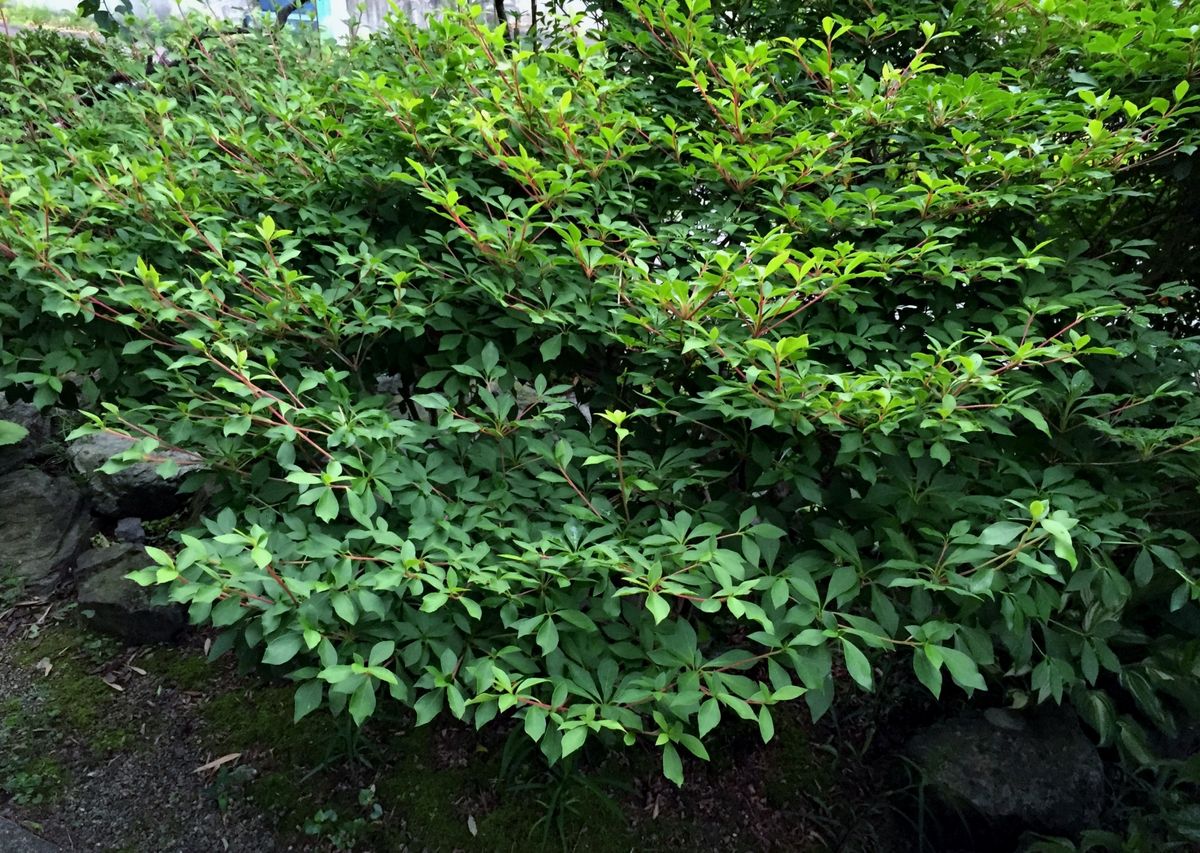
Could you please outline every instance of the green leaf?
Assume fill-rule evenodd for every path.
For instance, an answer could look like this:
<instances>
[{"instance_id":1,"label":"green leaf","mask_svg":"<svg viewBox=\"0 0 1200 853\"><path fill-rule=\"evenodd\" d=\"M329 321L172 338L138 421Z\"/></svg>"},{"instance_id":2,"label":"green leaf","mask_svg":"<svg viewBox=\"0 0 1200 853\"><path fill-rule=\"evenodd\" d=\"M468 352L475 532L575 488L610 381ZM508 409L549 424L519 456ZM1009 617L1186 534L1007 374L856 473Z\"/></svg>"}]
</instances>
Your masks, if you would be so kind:
<instances>
[{"instance_id":1,"label":"green leaf","mask_svg":"<svg viewBox=\"0 0 1200 853\"><path fill-rule=\"evenodd\" d=\"M263 657L263 663L271 665L281 665L286 663L296 656L302 645L302 634L292 632L270 640Z\"/></svg>"},{"instance_id":2,"label":"green leaf","mask_svg":"<svg viewBox=\"0 0 1200 853\"><path fill-rule=\"evenodd\" d=\"M536 706L530 706L525 709L523 723L526 734L535 742L540 741L546 729L548 716L546 710Z\"/></svg>"},{"instance_id":3,"label":"green leaf","mask_svg":"<svg viewBox=\"0 0 1200 853\"><path fill-rule=\"evenodd\" d=\"M853 644L844 637L841 637L841 645L847 670L855 682L864 689L869 690L873 688L873 676L870 664L865 655Z\"/></svg>"},{"instance_id":4,"label":"green leaf","mask_svg":"<svg viewBox=\"0 0 1200 853\"><path fill-rule=\"evenodd\" d=\"M15 188L9 193L8 200L8 205L15 206L32 195L32 188L27 184L21 184Z\"/></svg>"},{"instance_id":5,"label":"green leaf","mask_svg":"<svg viewBox=\"0 0 1200 853\"><path fill-rule=\"evenodd\" d=\"M827 603L836 600L846 593L855 588L859 581L857 569L853 566L845 565L837 568L830 579L825 599Z\"/></svg>"},{"instance_id":6,"label":"green leaf","mask_svg":"<svg viewBox=\"0 0 1200 853\"><path fill-rule=\"evenodd\" d=\"M305 682L296 690L294 698L294 722L297 722L320 706L323 694L323 686L321 681L313 679Z\"/></svg>"},{"instance_id":7,"label":"green leaf","mask_svg":"<svg viewBox=\"0 0 1200 853\"><path fill-rule=\"evenodd\" d=\"M718 725L721 718L721 714L719 702L713 698L709 698L701 704L697 720L697 730L700 737L704 737Z\"/></svg>"},{"instance_id":8,"label":"green leaf","mask_svg":"<svg viewBox=\"0 0 1200 853\"><path fill-rule=\"evenodd\" d=\"M1134 576L1136 583L1140 586L1145 587L1150 583L1154 576L1153 561L1150 551L1145 548L1141 548L1133 564Z\"/></svg>"},{"instance_id":9,"label":"green leaf","mask_svg":"<svg viewBox=\"0 0 1200 853\"><path fill-rule=\"evenodd\" d=\"M1025 525L1004 521L993 524L983 530L979 536L980 544L989 546L1008 545L1016 541L1028 529Z\"/></svg>"},{"instance_id":10,"label":"green leaf","mask_svg":"<svg viewBox=\"0 0 1200 853\"><path fill-rule=\"evenodd\" d=\"M141 586L153 586L157 581L157 570L152 568L131 572L125 575L126 578L133 581Z\"/></svg>"},{"instance_id":11,"label":"green leaf","mask_svg":"<svg viewBox=\"0 0 1200 853\"><path fill-rule=\"evenodd\" d=\"M419 726L427 724L441 711L444 705L444 690L436 690L424 694L415 702L413 708L415 715L415 725Z\"/></svg>"},{"instance_id":12,"label":"green leaf","mask_svg":"<svg viewBox=\"0 0 1200 853\"><path fill-rule=\"evenodd\" d=\"M354 670L350 665L332 664L321 670L318 677L332 685L339 684L351 678L354 674Z\"/></svg>"},{"instance_id":13,"label":"green leaf","mask_svg":"<svg viewBox=\"0 0 1200 853\"><path fill-rule=\"evenodd\" d=\"M559 640L559 634L552 617L547 615L536 634L536 641L540 648L543 654L549 654L555 650L558 646Z\"/></svg>"},{"instance_id":14,"label":"green leaf","mask_svg":"<svg viewBox=\"0 0 1200 853\"><path fill-rule=\"evenodd\" d=\"M318 518L326 522L331 522L339 515L339 505L334 490L326 487L323 491L314 511Z\"/></svg>"},{"instance_id":15,"label":"green leaf","mask_svg":"<svg viewBox=\"0 0 1200 853\"><path fill-rule=\"evenodd\" d=\"M1081 652L1080 663L1082 673L1088 684L1094 684L1099 674L1099 662L1095 650L1090 641L1084 641Z\"/></svg>"},{"instance_id":16,"label":"green leaf","mask_svg":"<svg viewBox=\"0 0 1200 853\"><path fill-rule=\"evenodd\" d=\"M773 606L777 608L783 607L789 599L789 589L786 581L782 578L778 578L773 583L770 589L770 599Z\"/></svg>"},{"instance_id":17,"label":"green leaf","mask_svg":"<svg viewBox=\"0 0 1200 853\"><path fill-rule=\"evenodd\" d=\"M542 342L539 348L539 352L543 360L548 362L552 361L558 357L561 351L563 340L563 335L557 335Z\"/></svg>"},{"instance_id":18,"label":"green leaf","mask_svg":"<svg viewBox=\"0 0 1200 853\"><path fill-rule=\"evenodd\" d=\"M223 426L223 435L227 436L244 436L249 430L252 422L249 414L228 419Z\"/></svg>"},{"instance_id":19,"label":"green leaf","mask_svg":"<svg viewBox=\"0 0 1200 853\"><path fill-rule=\"evenodd\" d=\"M368 659L368 664L373 667L382 665L386 661L392 657L395 651L395 642L390 640L385 640L377 643L373 646Z\"/></svg>"},{"instance_id":20,"label":"green leaf","mask_svg":"<svg viewBox=\"0 0 1200 853\"><path fill-rule=\"evenodd\" d=\"M14 422L0 419L0 446L17 444L23 440L28 436L28 430L24 427Z\"/></svg>"},{"instance_id":21,"label":"green leaf","mask_svg":"<svg viewBox=\"0 0 1200 853\"><path fill-rule=\"evenodd\" d=\"M172 558L164 550L151 546L145 546L143 549L148 556L158 565L163 566L169 566L174 564Z\"/></svg>"},{"instance_id":22,"label":"green leaf","mask_svg":"<svg viewBox=\"0 0 1200 853\"><path fill-rule=\"evenodd\" d=\"M564 758L582 747L587 738L588 730L586 726L577 726L562 733L561 750Z\"/></svg>"},{"instance_id":23,"label":"green leaf","mask_svg":"<svg viewBox=\"0 0 1200 853\"><path fill-rule=\"evenodd\" d=\"M1014 407L1014 411L1021 415L1033 425L1037 429L1048 436L1051 435L1050 428L1044 417L1038 410L1028 407L1019 407Z\"/></svg>"},{"instance_id":24,"label":"green leaf","mask_svg":"<svg viewBox=\"0 0 1200 853\"><path fill-rule=\"evenodd\" d=\"M969 692L976 689L986 690L986 685L978 669L975 661L968 655L956 649L948 647L939 647L939 651L942 656L945 667L957 684Z\"/></svg>"},{"instance_id":25,"label":"green leaf","mask_svg":"<svg viewBox=\"0 0 1200 853\"><path fill-rule=\"evenodd\" d=\"M921 647L913 649L913 667L918 680L937 698L939 699L943 681L942 674L940 670L941 657L936 661L931 660L928 648Z\"/></svg>"},{"instance_id":26,"label":"green leaf","mask_svg":"<svg viewBox=\"0 0 1200 853\"><path fill-rule=\"evenodd\" d=\"M669 603L661 596L657 592L651 591L646 595L646 608L652 615L656 624L660 624L670 615L671 609Z\"/></svg>"},{"instance_id":27,"label":"green leaf","mask_svg":"<svg viewBox=\"0 0 1200 853\"><path fill-rule=\"evenodd\" d=\"M354 692L351 697L349 705L349 711L356 725L361 726L374 711L376 706L375 683L368 678L362 682Z\"/></svg>"},{"instance_id":28,"label":"green leaf","mask_svg":"<svg viewBox=\"0 0 1200 853\"><path fill-rule=\"evenodd\" d=\"M1115 709L1109 697L1100 691L1090 690L1083 692L1082 701L1077 696L1074 704L1081 716L1097 733L1103 746L1107 746L1112 743L1117 733L1117 717Z\"/></svg>"},{"instance_id":29,"label":"green leaf","mask_svg":"<svg viewBox=\"0 0 1200 853\"><path fill-rule=\"evenodd\" d=\"M486 375L491 375L499 363L499 351L495 343L489 341L484 347L481 353L480 362Z\"/></svg>"},{"instance_id":30,"label":"green leaf","mask_svg":"<svg viewBox=\"0 0 1200 853\"><path fill-rule=\"evenodd\" d=\"M758 715L758 720L760 735L764 743L769 743L774 736L775 731L774 724L769 708L765 705L760 708Z\"/></svg>"},{"instance_id":31,"label":"green leaf","mask_svg":"<svg viewBox=\"0 0 1200 853\"><path fill-rule=\"evenodd\" d=\"M414 395L410 398L412 402L427 410L434 411L442 410L451 408L450 404L446 397L441 394L433 393L422 394Z\"/></svg>"},{"instance_id":32,"label":"green leaf","mask_svg":"<svg viewBox=\"0 0 1200 853\"><path fill-rule=\"evenodd\" d=\"M662 767L664 776L681 788L684 781L682 762L677 750L673 744L669 743L663 747Z\"/></svg>"},{"instance_id":33,"label":"green leaf","mask_svg":"<svg viewBox=\"0 0 1200 853\"><path fill-rule=\"evenodd\" d=\"M352 598L344 592L337 592L332 598L332 607L339 618L343 621L351 625L357 624L358 618L358 609Z\"/></svg>"},{"instance_id":34,"label":"green leaf","mask_svg":"<svg viewBox=\"0 0 1200 853\"><path fill-rule=\"evenodd\" d=\"M1040 523L1041 527L1054 538L1054 551L1057 556L1064 560L1074 569L1078 567L1078 562L1069 531L1064 524L1055 519L1049 518L1043 518Z\"/></svg>"}]
</instances>

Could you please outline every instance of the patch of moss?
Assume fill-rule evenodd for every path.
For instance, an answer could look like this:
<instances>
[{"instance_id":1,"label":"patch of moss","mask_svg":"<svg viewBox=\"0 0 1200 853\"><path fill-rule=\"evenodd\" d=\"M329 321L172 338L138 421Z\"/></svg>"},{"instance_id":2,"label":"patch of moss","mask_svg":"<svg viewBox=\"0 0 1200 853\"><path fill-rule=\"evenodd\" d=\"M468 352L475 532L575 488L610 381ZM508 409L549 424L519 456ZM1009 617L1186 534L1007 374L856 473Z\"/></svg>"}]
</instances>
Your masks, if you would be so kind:
<instances>
[{"instance_id":1,"label":"patch of moss","mask_svg":"<svg viewBox=\"0 0 1200 853\"><path fill-rule=\"evenodd\" d=\"M199 710L205 725L205 738L214 754L243 752L259 771L259 775L243 786L243 794L283 832L300 832L311 815L333 803L345 807L342 799L352 802L339 788L344 779L337 766L335 745L337 730L327 716L315 714L293 724L293 689L265 684L249 690L243 689L211 696Z\"/></svg>"},{"instance_id":2,"label":"patch of moss","mask_svg":"<svg viewBox=\"0 0 1200 853\"><path fill-rule=\"evenodd\" d=\"M818 799L835 785L834 757L827 752L814 746L811 741L807 730L793 721L787 721L778 727L770 754L771 769L766 778L765 795L771 806L778 809L794 807L800 798L806 795Z\"/></svg>"},{"instance_id":3,"label":"patch of moss","mask_svg":"<svg viewBox=\"0 0 1200 853\"><path fill-rule=\"evenodd\" d=\"M369 760L372 769L348 756L339 735L339 723L319 713L292 724L293 689L267 685L212 696L200 710L213 753L244 752L260 773L243 788L246 797L283 832L302 833L307 828L325 834L353 830L357 849L385 850L410 848L436 851L560 851L562 846L557 827L539 825L555 792L553 785L535 785L519 791L498 784L501 751L476 751L464 766L445 767L433 729L424 727L375 734L377 747L365 747L361 757ZM597 853L625 853L638 847L627 826L582 785L570 787L571 804L562 821L570 848ZM372 818L359 800L359 791L373 785L382 816ZM467 820L473 818L475 833Z\"/></svg>"},{"instance_id":4,"label":"patch of moss","mask_svg":"<svg viewBox=\"0 0 1200 853\"><path fill-rule=\"evenodd\" d=\"M381 774L376 783L379 801L385 809L399 816L414 839L432 851L481 849L468 829L467 817L456 802L472 795L479 780L472 778L480 769L434 769L428 755L430 740L427 730L422 728L409 733L398 743L393 743L398 761ZM498 851L510 849L507 844L491 848Z\"/></svg>"},{"instance_id":5,"label":"patch of moss","mask_svg":"<svg viewBox=\"0 0 1200 853\"><path fill-rule=\"evenodd\" d=\"M316 713L293 724L293 690L289 687L279 687L265 684L251 689L241 689L212 696L199 711L207 726L208 737L214 748L240 752L253 751L269 754L279 766L313 767L326 757L337 732L327 719Z\"/></svg>"},{"instance_id":6,"label":"patch of moss","mask_svg":"<svg viewBox=\"0 0 1200 853\"><path fill-rule=\"evenodd\" d=\"M52 802L59 798L65 786L68 774L65 769L46 749L47 733L39 729L37 719L26 710L18 699L10 699L0 709L3 714L0 724L0 790L18 804L29 805Z\"/></svg>"},{"instance_id":7,"label":"patch of moss","mask_svg":"<svg viewBox=\"0 0 1200 853\"><path fill-rule=\"evenodd\" d=\"M609 812L592 792L568 789L562 794L570 800L561 816L550 811L549 803L557 792L550 786L540 791L530 791L507 795L498 806L479 820L479 834L475 848L479 850L503 849L498 845L510 844L514 850L560 851L564 849L587 851L591 853L627 853L640 847L633 839L625 822Z\"/></svg>"},{"instance_id":8,"label":"patch of moss","mask_svg":"<svg viewBox=\"0 0 1200 853\"><path fill-rule=\"evenodd\" d=\"M561 814L566 848L595 853L625 853L638 847L627 825L598 799L598 795L574 778L566 782L534 772L535 783L519 787L496 782L500 774L500 751L476 752L464 768L438 768L434 751L437 747L427 728L418 728L388 743L389 754L396 756L396 762L379 775L376 784L380 804L403 820L410 846L436 851L561 851L564 847L551 802L566 808ZM492 801L486 809L471 806L472 800ZM473 818L476 834L472 834L467 818ZM531 760L541 761L535 753Z\"/></svg>"},{"instance_id":9,"label":"patch of moss","mask_svg":"<svg viewBox=\"0 0 1200 853\"><path fill-rule=\"evenodd\" d=\"M62 659L91 664L99 664L114 658L121 650L120 644L112 638L95 633L71 619L62 619L37 628L35 632L17 645L15 649L15 660L23 666L32 666L44 657L49 659L57 666Z\"/></svg>"},{"instance_id":10,"label":"patch of moss","mask_svg":"<svg viewBox=\"0 0 1200 853\"><path fill-rule=\"evenodd\" d=\"M36 715L30 710L23 725L31 731L35 728L42 733L41 739L49 749L60 746L63 739L70 739L102 757L127 748L135 738L136 730L119 707L120 696L89 670L96 661L106 659L114 653L111 642L103 638L97 638L69 623L53 623L16 649L17 661L29 667L44 659L52 663L50 673L38 682L27 703L31 708L36 705Z\"/></svg>"},{"instance_id":11,"label":"patch of moss","mask_svg":"<svg viewBox=\"0 0 1200 853\"><path fill-rule=\"evenodd\" d=\"M285 832L296 832L301 830L305 821L316 809L311 801L312 789L301 782L302 776L288 771L276 770L262 774L246 787L246 796L265 814L270 815L277 828Z\"/></svg>"},{"instance_id":12,"label":"patch of moss","mask_svg":"<svg viewBox=\"0 0 1200 853\"><path fill-rule=\"evenodd\" d=\"M152 674L163 679L170 686L181 690L196 691L214 687L218 670L201 655L189 650L169 647L158 647L138 659L138 664Z\"/></svg>"},{"instance_id":13,"label":"patch of moss","mask_svg":"<svg viewBox=\"0 0 1200 853\"><path fill-rule=\"evenodd\" d=\"M119 698L99 677L82 671L68 662L47 678L48 703L59 721L57 725L66 733L73 734L95 752L106 754L125 748L136 734L132 726L127 724L118 706Z\"/></svg>"}]
</instances>

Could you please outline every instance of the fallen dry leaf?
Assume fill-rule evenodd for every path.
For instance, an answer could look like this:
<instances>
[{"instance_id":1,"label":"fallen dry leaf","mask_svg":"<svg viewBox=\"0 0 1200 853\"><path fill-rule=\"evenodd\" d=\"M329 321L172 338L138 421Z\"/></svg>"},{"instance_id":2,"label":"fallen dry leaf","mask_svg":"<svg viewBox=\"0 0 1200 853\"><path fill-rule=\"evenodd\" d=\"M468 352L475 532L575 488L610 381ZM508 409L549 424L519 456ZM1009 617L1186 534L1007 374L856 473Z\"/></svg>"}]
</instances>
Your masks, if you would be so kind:
<instances>
[{"instance_id":1,"label":"fallen dry leaf","mask_svg":"<svg viewBox=\"0 0 1200 853\"><path fill-rule=\"evenodd\" d=\"M53 665L48 657L44 657L35 664L35 668L39 670L44 676L48 676L53 669Z\"/></svg>"},{"instance_id":2,"label":"fallen dry leaf","mask_svg":"<svg viewBox=\"0 0 1200 853\"><path fill-rule=\"evenodd\" d=\"M228 754L213 760L195 769L194 772L201 773L217 769L226 764L236 760L241 757L241 752Z\"/></svg>"}]
</instances>

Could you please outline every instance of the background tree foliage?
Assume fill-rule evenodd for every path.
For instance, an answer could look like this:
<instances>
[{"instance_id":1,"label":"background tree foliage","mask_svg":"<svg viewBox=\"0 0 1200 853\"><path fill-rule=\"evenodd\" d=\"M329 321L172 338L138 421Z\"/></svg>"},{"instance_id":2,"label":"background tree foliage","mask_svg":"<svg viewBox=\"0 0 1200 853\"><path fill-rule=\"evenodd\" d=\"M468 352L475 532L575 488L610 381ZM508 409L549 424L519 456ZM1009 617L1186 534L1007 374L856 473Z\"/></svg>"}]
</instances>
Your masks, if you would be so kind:
<instances>
[{"instance_id":1,"label":"background tree foliage","mask_svg":"<svg viewBox=\"0 0 1200 853\"><path fill-rule=\"evenodd\" d=\"M638 1L605 8L604 27L546 19L527 43L456 13L422 30L404 23L345 50L278 37L239 42L174 33L175 65L148 73L136 46L68 63L30 42L10 41L0 83L0 385L39 404L80 407L92 425L140 439L114 466L173 447L203 467L186 476L206 519L141 575L223 632L214 649L288 668L300 717L323 705L362 724L388 696L412 707L420 723L444 712L479 725L514 715L552 761L596 739L655 743L671 779L723 718L747 718L770 740L775 704L802 699L820 717L843 676L871 690L881 658L903 659L929 691L986 691L992 702L1071 702L1105 742L1150 762L1149 726L1170 733L1198 711L1200 411L1191 180L1197 12L1165 3L808 4Z\"/></svg>"}]
</instances>

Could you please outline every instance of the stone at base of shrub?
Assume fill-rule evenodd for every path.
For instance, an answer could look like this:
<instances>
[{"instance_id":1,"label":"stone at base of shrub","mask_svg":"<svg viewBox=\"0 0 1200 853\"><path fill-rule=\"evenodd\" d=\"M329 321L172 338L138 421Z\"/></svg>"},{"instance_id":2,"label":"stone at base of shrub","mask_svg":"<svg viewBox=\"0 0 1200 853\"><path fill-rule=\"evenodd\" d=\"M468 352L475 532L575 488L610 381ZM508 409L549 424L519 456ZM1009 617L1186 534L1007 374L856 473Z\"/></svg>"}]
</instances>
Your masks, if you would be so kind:
<instances>
[{"instance_id":1,"label":"stone at base of shrub","mask_svg":"<svg viewBox=\"0 0 1200 853\"><path fill-rule=\"evenodd\" d=\"M145 567L150 561L141 548L129 543L88 551L80 557L77 566L78 585L77 600L86 623L95 629L135 644L170 642L184 629L185 619L183 609L174 605L161 605L154 603L151 591L126 578L128 573Z\"/></svg>"}]
</instances>

